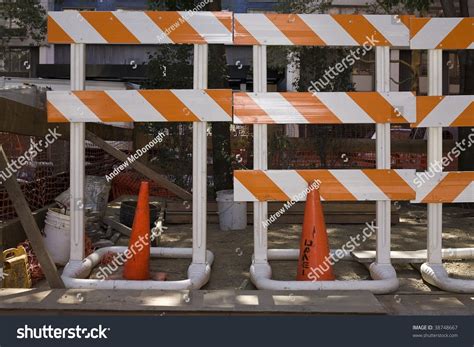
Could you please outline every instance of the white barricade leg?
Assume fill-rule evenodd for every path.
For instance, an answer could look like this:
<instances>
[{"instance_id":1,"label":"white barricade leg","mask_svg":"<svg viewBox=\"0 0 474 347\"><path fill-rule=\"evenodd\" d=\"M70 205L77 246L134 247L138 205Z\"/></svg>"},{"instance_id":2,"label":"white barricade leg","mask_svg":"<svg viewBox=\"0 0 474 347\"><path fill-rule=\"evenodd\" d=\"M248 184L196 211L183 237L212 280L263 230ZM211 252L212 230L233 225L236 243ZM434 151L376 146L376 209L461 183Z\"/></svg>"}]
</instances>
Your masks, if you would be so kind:
<instances>
[{"instance_id":1,"label":"white barricade leg","mask_svg":"<svg viewBox=\"0 0 474 347\"><path fill-rule=\"evenodd\" d=\"M271 277L271 268L268 263L267 253L268 249L268 242L267 227L264 223L268 217L268 202L254 202L254 252L253 261L251 269L251 276L252 280L260 275L266 277ZM267 51L266 46L259 46L255 45L253 48L253 92L267 92ZM255 124L253 127L253 137L254 169L261 169L266 170L268 165L267 132L267 125L263 124Z\"/></svg>"},{"instance_id":2,"label":"white barricade leg","mask_svg":"<svg viewBox=\"0 0 474 347\"><path fill-rule=\"evenodd\" d=\"M377 251L376 260L377 264L390 264L391 226L391 201L377 201L376 213L377 231ZM390 122L383 124L376 124L376 169L390 169L391 165L391 152L390 147L391 143L390 134ZM388 92L390 88L390 47L376 47L376 92Z\"/></svg>"},{"instance_id":3,"label":"white barricade leg","mask_svg":"<svg viewBox=\"0 0 474 347\"><path fill-rule=\"evenodd\" d=\"M374 280L381 279L391 281L387 287L387 291L394 291L398 286L398 282L395 271L391 263L390 255L391 243L391 201L376 201L376 222L377 226L376 243L376 261L370 267L371 276ZM376 169L390 169L391 165L391 143L390 122L383 124L376 124ZM384 46L385 47L378 46L375 51L376 59L376 92L390 92L390 47Z\"/></svg>"},{"instance_id":4,"label":"white barricade leg","mask_svg":"<svg viewBox=\"0 0 474 347\"><path fill-rule=\"evenodd\" d=\"M474 293L474 280L466 280L450 278L442 263L443 254L442 245L442 203L430 203L428 206L428 226L427 249L427 262L421 266L421 271L423 279L429 283L441 289L454 292L467 293ZM442 77L443 71L442 54L442 50L438 49L430 49L428 52L428 95L433 96L442 95ZM437 163L442 163L443 149L442 127L430 127L428 130L428 169Z\"/></svg>"},{"instance_id":5,"label":"white barricade leg","mask_svg":"<svg viewBox=\"0 0 474 347\"><path fill-rule=\"evenodd\" d=\"M195 122L193 125L193 207L192 216L193 224L192 228L193 232L193 248L192 263L188 270L188 275L194 287L199 288L208 281L210 274L210 266L206 257L206 241L207 219L207 122ZM207 88L208 82L208 44L194 44L194 66L193 89L203 89Z\"/></svg>"},{"instance_id":6,"label":"white barricade leg","mask_svg":"<svg viewBox=\"0 0 474 347\"><path fill-rule=\"evenodd\" d=\"M428 204L428 263L441 264L442 262L441 254L442 244L442 203ZM442 95L442 50L428 50L428 95L433 96ZM442 127L432 127L428 129L428 151L427 169L436 162L441 162L442 158Z\"/></svg>"},{"instance_id":7,"label":"white barricade leg","mask_svg":"<svg viewBox=\"0 0 474 347\"><path fill-rule=\"evenodd\" d=\"M71 235L70 244L70 259L65 271L67 273L71 271L74 273L78 270L84 258L84 232L85 234L84 211L85 157L85 123L71 123L70 126L70 231ZM71 90L85 90L85 67L86 63L85 48L85 44L71 44L70 73Z\"/></svg>"}]
</instances>

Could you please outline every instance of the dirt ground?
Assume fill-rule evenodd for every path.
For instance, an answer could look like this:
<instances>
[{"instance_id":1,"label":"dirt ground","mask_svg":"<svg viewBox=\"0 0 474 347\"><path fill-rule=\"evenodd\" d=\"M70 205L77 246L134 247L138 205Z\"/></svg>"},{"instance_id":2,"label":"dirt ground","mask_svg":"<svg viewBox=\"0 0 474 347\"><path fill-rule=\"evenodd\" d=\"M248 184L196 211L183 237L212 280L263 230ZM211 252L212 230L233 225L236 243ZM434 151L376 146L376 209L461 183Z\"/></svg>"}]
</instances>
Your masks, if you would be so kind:
<instances>
[{"instance_id":1,"label":"dirt ground","mask_svg":"<svg viewBox=\"0 0 474 347\"><path fill-rule=\"evenodd\" d=\"M249 278L249 271L253 249L253 226L248 226L246 230L229 232L220 231L217 224L209 224L207 237L208 247L215 255L210 281L203 289L215 290L220 289L235 289L250 290L255 289ZM392 250L415 250L426 249L427 230L426 223L426 208L422 206L409 205L401 207L401 223L392 226ZM474 247L474 209L465 209L457 207L445 206L443 213L443 248ZM398 293L419 293L439 290L423 281L415 265L394 265L401 283ZM269 229L268 242L269 248L298 248L302 225L272 225ZM162 238L161 247L191 247L192 239L191 225L171 225ZM169 280L185 279L190 260L156 259L152 261L152 271L167 272ZM335 249L339 248L353 237L361 233L365 225L334 225L327 225L331 248ZM340 261L335 266L335 273L338 280L363 279L370 279L369 273L364 265L354 261ZM450 261L444 263L451 276L455 278L474 279L474 261ZM295 278L297 265L296 261L272 261L273 279L290 280ZM374 235L356 250L375 250L375 236ZM128 245L128 239L123 237L119 240L118 245Z\"/></svg>"}]
</instances>

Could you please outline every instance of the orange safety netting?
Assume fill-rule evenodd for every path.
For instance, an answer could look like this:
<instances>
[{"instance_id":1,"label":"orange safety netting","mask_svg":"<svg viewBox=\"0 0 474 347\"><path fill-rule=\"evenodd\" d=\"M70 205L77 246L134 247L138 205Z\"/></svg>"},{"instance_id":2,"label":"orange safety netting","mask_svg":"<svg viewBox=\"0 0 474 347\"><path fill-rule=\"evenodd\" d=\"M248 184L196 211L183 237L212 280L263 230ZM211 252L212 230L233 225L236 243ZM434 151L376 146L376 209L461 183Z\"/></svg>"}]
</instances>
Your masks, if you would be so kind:
<instances>
[{"instance_id":1,"label":"orange safety netting","mask_svg":"<svg viewBox=\"0 0 474 347\"><path fill-rule=\"evenodd\" d=\"M172 198L176 197L175 195L166 189L159 186L157 183L150 180L144 176L140 174L135 171L126 171L115 177L112 181L111 196L111 200L117 199L119 197L123 195L137 195L139 190L140 182L143 181L149 181L150 196L159 196L167 198Z\"/></svg>"},{"instance_id":2,"label":"orange safety netting","mask_svg":"<svg viewBox=\"0 0 474 347\"><path fill-rule=\"evenodd\" d=\"M31 210L34 211L53 203L55 198L69 187L69 141L57 140L39 153L32 161L16 170L15 174ZM108 154L88 141L86 141L85 156L85 167L86 175L105 176L111 173L122 162ZM10 163L26 153L33 142L37 143L42 138L6 133L0 133L0 142ZM121 173L112 180L112 192L108 200L112 200L124 195L137 195L140 181L148 179L134 170L130 169ZM0 183L0 223L17 217L12 203L5 188ZM150 186L150 194L155 196L174 197L172 193L151 181ZM108 141L112 146L129 154L130 142L120 141L114 142Z\"/></svg>"}]
</instances>

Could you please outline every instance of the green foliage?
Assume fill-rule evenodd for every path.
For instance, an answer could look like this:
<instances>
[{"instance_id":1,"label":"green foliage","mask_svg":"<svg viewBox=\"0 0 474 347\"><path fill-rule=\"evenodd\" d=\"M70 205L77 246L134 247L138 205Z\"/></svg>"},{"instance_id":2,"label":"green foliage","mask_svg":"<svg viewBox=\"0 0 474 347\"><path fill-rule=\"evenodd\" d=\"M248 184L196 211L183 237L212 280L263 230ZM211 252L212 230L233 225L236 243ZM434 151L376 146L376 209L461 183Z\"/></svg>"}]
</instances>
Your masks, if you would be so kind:
<instances>
[{"instance_id":1,"label":"green foliage","mask_svg":"<svg viewBox=\"0 0 474 347\"><path fill-rule=\"evenodd\" d=\"M429 9L430 5L434 4L434 0L377 0L369 5L368 11L372 13L385 14L396 14L407 13L412 14L417 12L421 14L426 13Z\"/></svg>"},{"instance_id":2,"label":"green foliage","mask_svg":"<svg viewBox=\"0 0 474 347\"><path fill-rule=\"evenodd\" d=\"M192 124L188 123L163 123L152 122L140 124L141 129L150 134L157 136L159 132L164 131L167 135L159 145L155 147L154 155L149 162L159 170L172 175L171 179L177 184L187 189L191 189L192 163L191 157L192 153ZM155 51L149 53L148 70L148 78L142 85L143 89L192 89L193 85L193 72L192 59L193 53L192 46L188 45L159 45Z\"/></svg>"},{"instance_id":3,"label":"green foliage","mask_svg":"<svg viewBox=\"0 0 474 347\"><path fill-rule=\"evenodd\" d=\"M317 13L323 13L328 10L328 9L332 4L332 0L317 0L313 1L301 0L282 0L277 8L278 12L285 13L296 13L300 14Z\"/></svg>"},{"instance_id":4,"label":"green foliage","mask_svg":"<svg viewBox=\"0 0 474 347\"><path fill-rule=\"evenodd\" d=\"M292 159L289 154L295 147L293 143L289 141L288 137L284 136L284 128L280 126L270 134L268 142L268 152L269 158L273 159L269 161L271 166L273 160L279 163L278 169L291 169L290 160Z\"/></svg>"},{"instance_id":5,"label":"green foliage","mask_svg":"<svg viewBox=\"0 0 474 347\"><path fill-rule=\"evenodd\" d=\"M294 46L286 49L286 54L279 54L287 60L283 62L276 60L271 61L278 65L286 66L290 59L293 62L294 66L299 72L299 79L294 82L294 87L297 91L306 92L311 86L311 82L315 82L322 79L329 67L334 67L336 63L340 63L344 57L350 53L350 49L327 47ZM308 2L303 0L283 0L278 10L283 13L325 13L332 4L332 0L321 0ZM307 125L307 130L311 134L310 141L321 158L322 166L326 167L326 160L328 149L328 142L334 126L330 125ZM334 78L330 82L322 92L341 91L350 91L354 89L351 79L352 69L348 68ZM279 152L281 147L291 147L282 133L279 141L270 139L270 154ZM279 159L283 165L287 165L287 158L283 157Z\"/></svg>"},{"instance_id":6,"label":"green foliage","mask_svg":"<svg viewBox=\"0 0 474 347\"><path fill-rule=\"evenodd\" d=\"M159 45L155 51L149 53L148 60L148 78L143 84L144 89L193 89L193 68L192 64L193 48L191 45Z\"/></svg>"},{"instance_id":7,"label":"green foliage","mask_svg":"<svg viewBox=\"0 0 474 347\"><path fill-rule=\"evenodd\" d=\"M193 0L180 0L176 1L166 0L148 0L148 6L150 10L163 11L184 11L193 9L195 5Z\"/></svg>"},{"instance_id":8,"label":"green foliage","mask_svg":"<svg viewBox=\"0 0 474 347\"><path fill-rule=\"evenodd\" d=\"M294 48L293 50L298 58L296 62L296 66L300 71L300 77L295 86L298 91L307 91L311 86L311 81L317 81L323 78L329 68L333 67L349 54L350 49L327 47L314 47L305 46ZM327 85L325 90L320 90L326 92L337 91L350 91L355 89L351 81L351 75L352 69L349 68L340 73Z\"/></svg>"},{"instance_id":9,"label":"green foliage","mask_svg":"<svg viewBox=\"0 0 474 347\"><path fill-rule=\"evenodd\" d=\"M160 45L149 55L148 68L148 79L142 86L146 89L193 89L193 45ZM175 179L177 184L189 189L191 183L190 178L192 174L192 124L178 124L168 123L163 125L158 123L149 123L144 126L149 133L156 134L165 128L170 134L162 144L156 157L150 161L165 172L171 174ZM215 187L219 189L230 189L232 184L232 179L229 124L225 123L213 123L208 129L208 135L212 134L213 150L213 162ZM208 87L212 89L223 88L228 88L227 81L227 71L224 45L209 45ZM150 10L183 11L195 9L195 2L191 0L170 1L148 0ZM218 10L221 6L215 2L214 10Z\"/></svg>"},{"instance_id":10,"label":"green foliage","mask_svg":"<svg viewBox=\"0 0 474 347\"><path fill-rule=\"evenodd\" d=\"M18 38L21 40L28 38L32 39L36 43L37 43L44 39L46 32L46 11L40 4L40 0L3 0L0 4L0 14L2 18L0 26L0 35L1 45L3 49L13 38Z\"/></svg>"}]
</instances>

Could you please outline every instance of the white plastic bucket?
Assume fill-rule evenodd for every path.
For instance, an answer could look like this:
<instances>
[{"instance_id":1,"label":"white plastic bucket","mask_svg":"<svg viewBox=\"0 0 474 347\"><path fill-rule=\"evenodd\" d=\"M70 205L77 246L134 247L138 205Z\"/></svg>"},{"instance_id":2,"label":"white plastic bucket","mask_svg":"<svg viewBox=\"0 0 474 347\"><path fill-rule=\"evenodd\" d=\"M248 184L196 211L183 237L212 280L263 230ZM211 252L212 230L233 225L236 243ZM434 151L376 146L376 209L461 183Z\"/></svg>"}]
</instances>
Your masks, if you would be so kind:
<instances>
[{"instance_id":1,"label":"white plastic bucket","mask_svg":"<svg viewBox=\"0 0 474 347\"><path fill-rule=\"evenodd\" d=\"M224 231L235 230L242 230L246 228L247 224L247 202L235 202L233 196L233 190L223 190L217 192L217 198L216 198L218 210L220 230Z\"/></svg>"},{"instance_id":2,"label":"white plastic bucket","mask_svg":"<svg viewBox=\"0 0 474 347\"><path fill-rule=\"evenodd\" d=\"M46 217L44 230L45 234L44 243L47 250L55 264L60 265L66 265L69 260L70 252L70 216L60 213L60 209L48 209Z\"/></svg>"}]
</instances>

